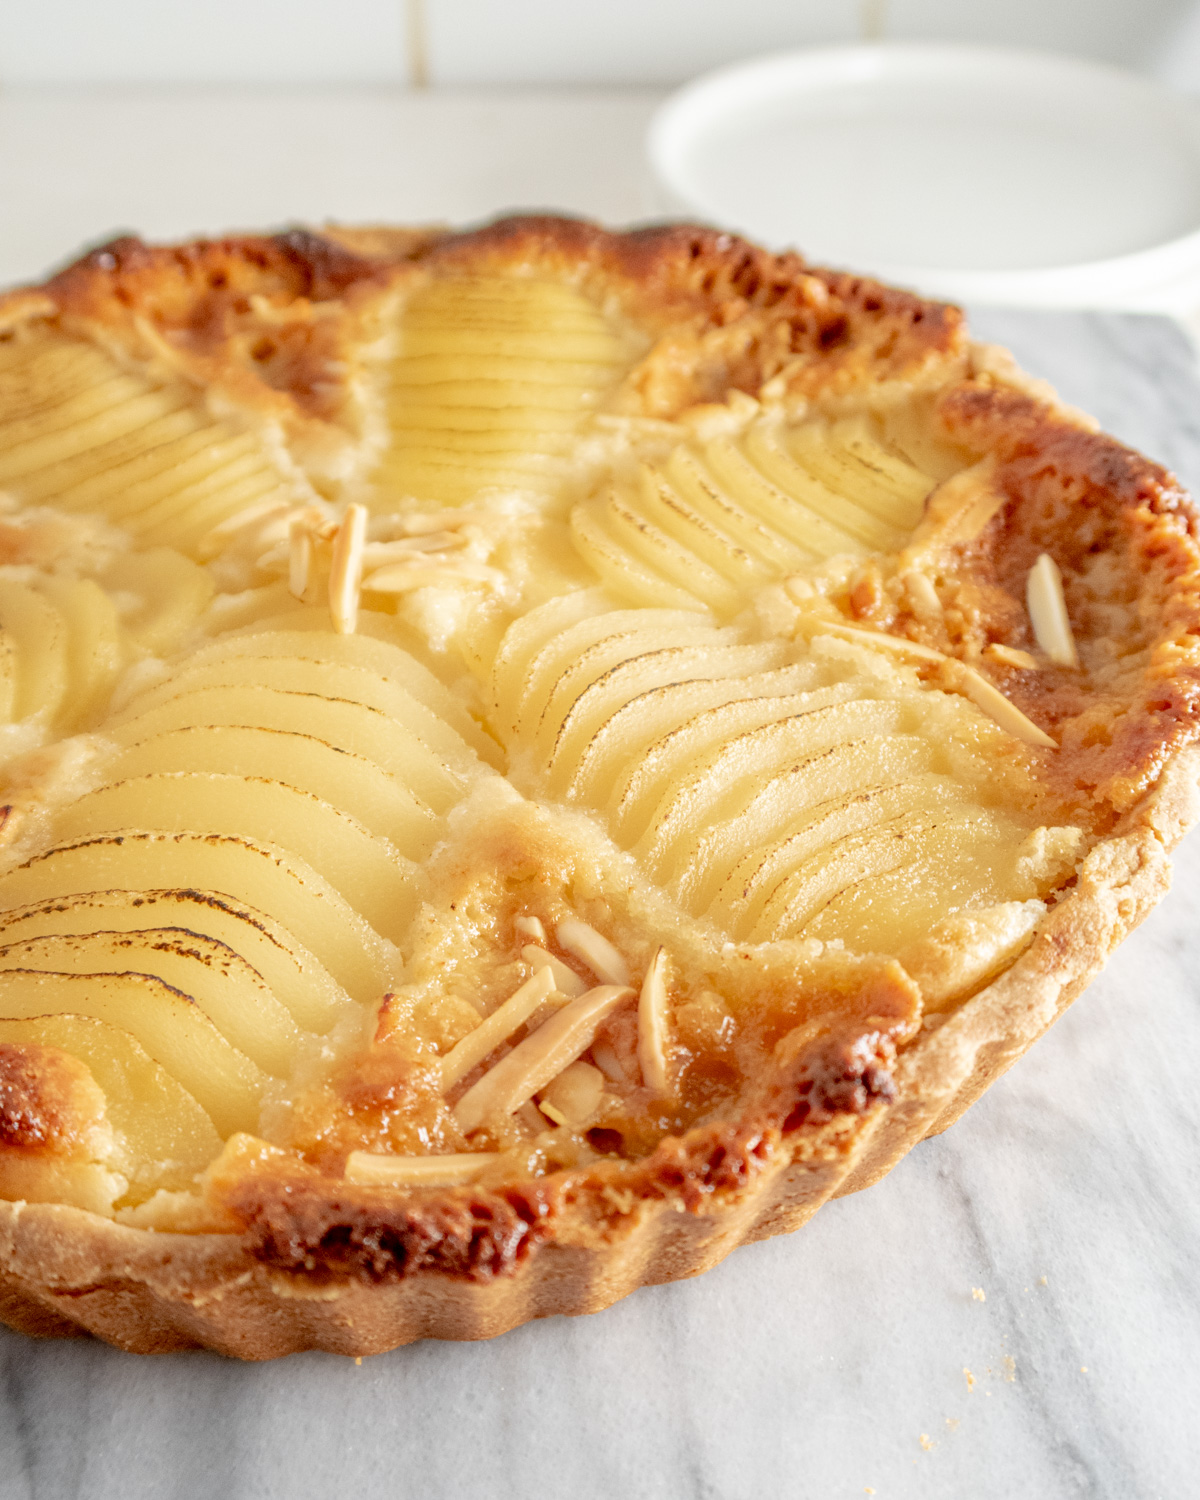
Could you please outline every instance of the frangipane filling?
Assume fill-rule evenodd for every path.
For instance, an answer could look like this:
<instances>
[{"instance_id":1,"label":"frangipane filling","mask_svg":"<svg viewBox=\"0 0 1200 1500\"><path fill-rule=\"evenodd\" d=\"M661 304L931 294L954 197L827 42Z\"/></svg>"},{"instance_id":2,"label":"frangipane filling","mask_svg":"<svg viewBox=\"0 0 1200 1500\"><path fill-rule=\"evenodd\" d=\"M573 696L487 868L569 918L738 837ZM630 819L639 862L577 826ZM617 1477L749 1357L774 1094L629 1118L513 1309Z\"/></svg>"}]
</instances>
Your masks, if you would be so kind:
<instances>
[{"instance_id":1,"label":"frangipane filling","mask_svg":"<svg viewBox=\"0 0 1200 1500\"><path fill-rule=\"evenodd\" d=\"M376 401L372 457L345 481L297 462L275 430L207 404L195 387L31 318L0 341L0 484L9 502L0 537L0 686L6 813L0 893L0 1048L54 1125L0 1153L0 1195L74 1204L146 1228L222 1229L216 1181L248 1152L286 1152L336 1180L407 1188L486 1182L645 1155L666 1135L735 1109L786 1034L887 991L899 1044L1013 963L1088 847L1088 812L1043 773L1056 741L1005 693L1009 679L1080 661L1055 559L1039 557L1024 600L978 586L965 562L1003 506L988 453L945 428L928 391L880 384L809 401L733 390L664 418L640 406L636 373L653 340L566 279L445 274L391 307L363 379Z\"/></svg>"}]
</instances>

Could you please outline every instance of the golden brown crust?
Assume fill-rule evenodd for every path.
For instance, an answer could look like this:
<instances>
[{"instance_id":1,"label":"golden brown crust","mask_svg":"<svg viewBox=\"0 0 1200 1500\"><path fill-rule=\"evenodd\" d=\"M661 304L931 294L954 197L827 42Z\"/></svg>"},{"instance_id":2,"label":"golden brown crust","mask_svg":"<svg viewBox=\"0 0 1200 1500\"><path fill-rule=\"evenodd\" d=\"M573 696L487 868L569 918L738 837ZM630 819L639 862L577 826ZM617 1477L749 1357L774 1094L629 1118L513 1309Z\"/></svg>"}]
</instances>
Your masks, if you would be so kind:
<instances>
[{"instance_id":1,"label":"golden brown crust","mask_svg":"<svg viewBox=\"0 0 1200 1500\"><path fill-rule=\"evenodd\" d=\"M917 378L926 367L967 353L962 312L861 277L812 267L795 253L773 254L730 234L696 225L668 224L619 235L583 221L524 217L500 220L475 231L439 239L421 259L433 270L510 271L517 267L568 275L606 300L614 299L633 322L660 338L649 361L630 378L642 411L667 418L693 403L722 400L731 388L757 395L767 381L781 377L796 396L829 393L874 381Z\"/></svg>"},{"instance_id":2,"label":"golden brown crust","mask_svg":"<svg viewBox=\"0 0 1200 1500\"><path fill-rule=\"evenodd\" d=\"M659 340L651 360L631 376L630 387L649 414L666 417L698 401L720 400L732 388L754 393L780 375L798 395L834 391L872 381L917 377L925 367L967 355L961 312L863 278L809 267L795 254L774 255L730 235L697 226L673 225L620 234L583 221L529 216L505 218L468 233L333 227L154 247L128 235L91 250L40 288L17 290L0 299L0 330L32 318L48 319L156 368L168 368L206 390L221 392L244 410L280 421L295 434L314 424L362 435L353 397L358 355L392 294L421 282L421 272L473 274L546 270L586 285Z\"/></svg>"},{"instance_id":3,"label":"golden brown crust","mask_svg":"<svg viewBox=\"0 0 1200 1500\"><path fill-rule=\"evenodd\" d=\"M16 293L0 303L0 326L25 304L32 316L94 342L158 379L182 380L202 391L224 411L236 410L249 424L278 423L317 473L346 464L341 451L369 437L372 413L364 408L361 386L362 351L378 341L380 316L401 270L399 263L355 253L325 236L298 229L272 236L246 236L167 247L152 246L126 236L88 252L40 289L41 301L28 302L28 293Z\"/></svg>"},{"instance_id":4,"label":"golden brown crust","mask_svg":"<svg viewBox=\"0 0 1200 1500\"><path fill-rule=\"evenodd\" d=\"M429 276L548 271L576 282L653 341L623 387L627 409L665 418L736 391L835 405L847 390L929 389L946 436L970 461L990 456L1003 504L991 524L959 549L961 631L929 642L977 662L1030 717L1062 738L1060 753L1028 752L1065 809L1102 808L1093 831L1104 835L1012 968L955 1009L929 1017L915 1038L904 994L881 979L878 1006L834 1004L771 1039L774 1062L729 1117L671 1134L636 1162L609 1158L506 1187L397 1190L357 1186L333 1175L338 1161L305 1163L283 1152L235 1149L215 1172L212 1196L239 1230L228 1234L151 1234L51 1203L0 1202L0 1317L34 1334L87 1330L131 1350L157 1351L201 1344L255 1360L311 1346L359 1355L422 1337L486 1338L535 1316L595 1311L640 1285L703 1271L739 1243L797 1227L828 1197L876 1181L925 1135L944 1128L1054 1020L1167 888L1167 849L1196 817L1200 593L1196 514L1170 475L989 367L969 348L958 310L758 249L729 235L683 224L618 235L578 221L521 217L465 233L340 228L155 249L127 239L93 252L47 284L0 300L0 329L43 318L180 376L300 435L321 429L361 442L365 419L354 385L355 358L389 304ZM1112 561L1093 589L1069 583L1071 614L1102 635L1101 603L1117 600L1136 627L1121 660L1078 673L994 669L980 654L989 643L1028 647L1027 625L1010 606L1039 550L1052 550L1078 579L1098 554ZM7 1066L0 1046L0 1127L24 1153L70 1137L71 1091L50 1065L34 1069L27 1048ZM925 638L879 578L863 575L848 589L847 614L865 624Z\"/></svg>"},{"instance_id":5,"label":"golden brown crust","mask_svg":"<svg viewBox=\"0 0 1200 1500\"><path fill-rule=\"evenodd\" d=\"M86 1156L96 1124L103 1115L103 1097L92 1081L86 1067L75 1058L55 1047L0 1042L0 1157L9 1152L36 1155Z\"/></svg>"},{"instance_id":6,"label":"golden brown crust","mask_svg":"<svg viewBox=\"0 0 1200 1500\"><path fill-rule=\"evenodd\" d=\"M1113 636L1122 656L1136 665L1137 687L1131 692L1128 672L1082 672L1056 667L1010 675L1005 689L1023 711L1048 728L1061 745L1052 773L1065 800L1081 794L1119 816L1155 781L1171 753L1195 740L1200 723L1200 589L1196 545L1200 530L1194 505L1170 473L1106 435L1082 428L1028 395L972 381L950 389L938 402L939 415L953 437L996 457L996 483L1008 503L982 540L973 568L1010 598L1021 599L1027 574L1040 552L1050 552L1065 573L1069 612L1083 638ZM1089 589L1089 576L1098 557L1106 564L1099 588ZM1025 622L1022 633L1007 640L1018 647L1032 644ZM1128 605L1114 629L1113 604Z\"/></svg>"}]
</instances>

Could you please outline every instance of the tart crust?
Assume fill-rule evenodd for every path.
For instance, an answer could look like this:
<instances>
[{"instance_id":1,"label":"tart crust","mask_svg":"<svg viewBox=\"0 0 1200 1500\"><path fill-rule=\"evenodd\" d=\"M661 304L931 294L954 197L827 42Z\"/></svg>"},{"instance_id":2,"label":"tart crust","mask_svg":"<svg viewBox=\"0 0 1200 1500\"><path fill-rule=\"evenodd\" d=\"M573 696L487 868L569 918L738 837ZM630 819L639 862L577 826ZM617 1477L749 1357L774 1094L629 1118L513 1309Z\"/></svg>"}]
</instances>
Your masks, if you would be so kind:
<instances>
[{"instance_id":1,"label":"tart crust","mask_svg":"<svg viewBox=\"0 0 1200 1500\"><path fill-rule=\"evenodd\" d=\"M1136 700L1104 738L1066 673L1020 674L1006 689L1015 706L1062 741L1049 782L1064 807L1083 795L1099 813L1098 839L1017 960L952 1010L927 1014L914 1038L887 1013L797 1036L742 1099L738 1115L667 1136L637 1164L598 1163L501 1187L388 1189L342 1181L259 1143L233 1148L217 1167L212 1194L230 1218L228 1234L138 1230L65 1205L0 1201L0 1319L32 1335L90 1334L144 1353L202 1346L252 1360L314 1347L357 1356L423 1338L489 1338L535 1317L597 1311L640 1286L701 1273L742 1243L798 1228L826 1199L878 1181L921 1139L945 1129L1056 1019L1169 887L1169 851L1200 814L1200 750L1196 749L1200 577L1191 504L1165 472L1105 437L994 351L968 343L959 311L685 225L621 236L559 219L513 219L466 235L371 229L231 240L162 251L124 240L98 250L45 285L0 301L0 326L47 317L117 353L131 368L172 369L250 425L275 426L311 477L348 484L384 441L361 359L398 297L431 272L532 267L569 277L653 338L624 387L638 412L661 420L778 381L792 399L832 402L867 385L929 392L949 430L988 438L1006 510L971 562L987 609L987 589L1012 591L1048 538L1061 548L1069 506L1080 556L1100 550L1123 517L1131 553L1156 570L1156 626ZM851 599L857 624L937 652L948 643L881 590Z\"/></svg>"}]
</instances>

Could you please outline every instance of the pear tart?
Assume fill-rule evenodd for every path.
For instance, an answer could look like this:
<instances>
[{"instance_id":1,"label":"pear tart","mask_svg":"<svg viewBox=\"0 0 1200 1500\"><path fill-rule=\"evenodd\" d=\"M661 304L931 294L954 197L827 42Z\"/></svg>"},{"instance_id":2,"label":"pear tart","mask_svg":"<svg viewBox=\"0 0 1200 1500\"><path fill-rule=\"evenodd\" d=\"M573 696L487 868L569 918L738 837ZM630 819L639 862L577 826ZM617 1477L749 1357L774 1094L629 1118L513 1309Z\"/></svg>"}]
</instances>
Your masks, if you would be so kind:
<instances>
[{"instance_id":1,"label":"pear tart","mask_svg":"<svg viewBox=\"0 0 1200 1500\"><path fill-rule=\"evenodd\" d=\"M1169 848L1195 817L1200 606L1196 512L1169 474L1112 440L967 332L957 310L686 225L616 235L572 220L522 218L467 232L326 229L156 248L124 238L0 303L0 1313L29 1333L88 1332L138 1352L202 1345L256 1359L312 1346L357 1355L423 1337L489 1337L532 1317L597 1310L640 1285L698 1273L740 1243L799 1226L828 1197L868 1184L955 1117L1049 1025L1168 886Z\"/></svg>"}]
</instances>

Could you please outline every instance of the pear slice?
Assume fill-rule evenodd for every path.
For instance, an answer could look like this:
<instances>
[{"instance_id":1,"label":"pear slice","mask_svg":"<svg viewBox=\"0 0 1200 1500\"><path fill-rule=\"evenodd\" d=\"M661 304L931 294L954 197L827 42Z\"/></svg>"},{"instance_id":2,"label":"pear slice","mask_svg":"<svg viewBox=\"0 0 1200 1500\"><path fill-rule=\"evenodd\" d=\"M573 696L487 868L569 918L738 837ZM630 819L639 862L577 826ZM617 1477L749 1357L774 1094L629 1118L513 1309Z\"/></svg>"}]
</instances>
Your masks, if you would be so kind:
<instances>
[{"instance_id":1,"label":"pear slice","mask_svg":"<svg viewBox=\"0 0 1200 1500\"><path fill-rule=\"evenodd\" d=\"M694 503L691 495L685 496L658 467L642 465L636 490L628 497L642 517L669 535L741 593L753 591L776 576L779 570L759 557L753 547L759 529L751 523L745 526L733 506L714 512L714 506ZM700 487L704 500L713 498Z\"/></svg>"},{"instance_id":2,"label":"pear slice","mask_svg":"<svg viewBox=\"0 0 1200 1500\"><path fill-rule=\"evenodd\" d=\"M591 685L607 680L631 658L636 658L647 644L646 634L641 629L630 629L604 638L581 650L562 669L548 696L532 691L529 698L530 719L541 700L540 714L525 736L542 758L550 759L566 718ZM692 648L711 651L721 644L716 632L694 616L693 621L682 627L662 629L655 634L656 643L662 650Z\"/></svg>"},{"instance_id":3,"label":"pear slice","mask_svg":"<svg viewBox=\"0 0 1200 1500\"><path fill-rule=\"evenodd\" d=\"M915 810L836 840L805 860L770 893L752 930L753 941L770 941L803 934L827 906L847 890L890 873L922 857L944 858L972 840L982 840L994 831L995 821L991 814L970 806L946 811ZM879 951L890 951L893 936L879 923L874 940Z\"/></svg>"},{"instance_id":4,"label":"pear slice","mask_svg":"<svg viewBox=\"0 0 1200 1500\"><path fill-rule=\"evenodd\" d=\"M12 717L18 721L40 714L51 717L58 711L68 687L68 633L62 614L48 598L10 576L0 577L0 627L14 642L16 670Z\"/></svg>"},{"instance_id":5,"label":"pear slice","mask_svg":"<svg viewBox=\"0 0 1200 1500\"><path fill-rule=\"evenodd\" d=\"M0 972L0 1019L27 1019L48 1014L87 1015L130 1032L151 1056L198 1101L223 1137L239 1130L255 1132L266 1075L226 1040L192 1000L160 979L140 973L70 974L13 969Z\"/></svg>"},{"instance_id":6,"label":"pear slice","mask_svg":"<svg viewBox=\"0 0 1200 1500\"><path fill-rule=\"evenodd\" d=\"M587 615L543 641L527 660L514 696L519 705L513 721L513 731L527 738L535 733L545 714L547 704L563 682L572 680L578 663L586 663L598 650L603 658L619 660L631 640L636 641L666 632L686 642L719 644L720 638L714 629L692 611L667 610L647 611L615 610L599 616Z\"/></svg>"},{"instance_id":7,"label":"pear slice","mask_svg":"<svg viewBox=\"0 0 1200 1500\"><path fill-rule=\"evenodd\" d=\"M596 736L613 715L632 700L658 688L698 679L713 679L781 664L786 658L786 649L778 642L767 642L754 646L698 645L645 645L615 662L574 696L574 701L562 707L551 721L554 739L547 758L552 782L559 785L574 777L593 745Z\"/></svg>"},{"instance_id":8,"label":"pear slice","mask_svg":"<svg viewBox=\"0 0 1200 1500\"><path fill-rule=\"evenodd\" d=\"M741 454L765 480L764 485L751 491L756 513L787 536L800 540L826 538L829 527L851 540L842 550L896 551L905 543L908 532L879 519L852 499L826 486L791 456L785 445L784 429L772 424L754 424L745 432L738 446ZM730 443L717 440L706 448L708 463L715 472L723 473L729 458Z\"/></svg>"},{"instance_id":9,"label":"pear slice","mask_svg":"<svg viewBox=\"0 0 1200 1500\"><path fill-rule=\"evenodd\" d=\"M261 438L209 414L198 391L183 381L157 383L122 371L112 357L91 344L52 334L10 348L3 373L6 414L11 413L0 449L0 483L26 504L49 502L62 509L97 511L151 542L169 539L175 546L190 547L217 521L248 504L247 494L261 496L272 490L286 500L289 490L264 452Z\"/></svg>"},{"instance_id":10,"label":"pear slice","mask_svg":"<svg viewBox=\"0 0 1200 1500\"><path fill-rule=\"evenodd\" d=\"M158 1189L185 1191L218 1153L222 1143L212 1121L193 1096L145 1051L130 1033L93 1016L62 1014L0 1020L0 1043L57 1047L84 1062L106 1098L106 1115L116 1134L122 1167L130 1182L129 1198L141 1202Z\"/></svg>"},{"instance_id":11,"label":"pear slice","mask_svg":"<svg viewBox=\"0 0 1200 1500\"><path fill-rule=\"evenodd\" d=\"M279 781L336 806L372 832L392 841L409 858L420 860L428 854L441 830L440 820L401 781L366 758L334 746L312 733L255 726L228 726L193 723L141 738L135 724L120 735L127 747L105 766L107 780L112 784L162 772L212 773ZM319 718L310 717L310 728L320 728Z\"/></svg>"},{"instance_id":12,"label":"pear slice","mask_svg":"<svg viewBox=\"0 0 1200 1500\"><path fill-rule=\"evenodd\" d=\"M136 714L126 713L116 725L105 724L105 736L127 746L173 730L196 726L249 727L316 735L337 749L366 759L410 789L435 812L442 813L461 795L469 773L448 763L400 720L347 696L333 697L311 692L284 689L260 681L252 685L188 685L148 707L139 702ZM475 755L459 741L464 757L454 757L458 764L477 769Z\"/></svg>"},{"instance_id":13,"label":"pear slice","mask_svg":"<svg viewBox=\"0 0 1200 1500\"><path fill-rule=\"evenodd\" d=\"M698 914L708 909L722 886L746 863L759 870L781 857L776 852L785 844L799 863L800 833L819 813L834 820L827 835L830 840L844 832L925 804L934 786L936 795L963 801L967 794L950 778L931 775L934 755L931 747L918 736L866 736L790 766L759 787L740 810L724 819L703 825L683 856L672 888L685 908ZM743 887L751 881L748 873L743 876Z\"/></svg>"},{"instance_id":14,"label":"pear slice","mask_svg":"<svg viewBox=\"0 0 1200 1500\"><path fill-rule=\"evenodd\" d=\"M295 1064L301 1033L264 981L242 957L222 943L193 930L156 928L137 931L48 935L7 942L0 946L0 971L19 969L64 973L137 972L153 975L191 998L233 1045L264 1071L280 1077L288 1075Z\"/></svg>"},{"instance_id":15,"label":"pear slice","mask_svg":"<svg viewBox=\"0 0 1200 1500\"><path fill-rule=\"evenodd\" d=\"M572 535L587 561L591 561L606 582L626 597L644 603L676 604L685 607L689 596L696 608L708 609L725 618L736 614L746 601L743 591L669 531L647 515L643 496L613 489L571 512ZM617 544L617 555L599 545L604 537ZM652 581L650 589L645 586L647 573Z\"/></svg>"},{"instance_id":16,"label":"pear slice","mask_svg":"<svg viewBox=\"0 0 1200 1500\"><path fill-rule=\"evenodd\" d=\"M124 662L121 623L111 597L92 580L63 578L56 575L43 575L37 579L37 587L54 605L63 617L67 631L67 676L69 686L60 716L61 721L70 726L90 723L106 704Z\"/></svg>"},{"instance_id":17,"label":"pear slice","mask_svg":"<svg viewBox=\"0 0 1200 1500\"><path fill-rule=\"evenodd\" d=\"M707 711L738 701L794 696L819 686L821 675L808 663L781 665L789 654L780 642L713 650L702 667L678 680L647 686L618 706L595 729L587 746L581 750L568 788L571 796L595 806L604 806L614 797L614 783L662 737Z\"/></svg>"},{"instance_id":18,"label":"pear slice","mask_svg":"<svg viewBox=\"0 0 1200 1500\"><path fill-rule=\"evenodd\" d=\"M353 1002L314 955L292 934L262 912L210 891L189 889L132 891L117 889L73 895L0 913L0 943L9 944L50 934L85 935L99 930L112 934L134 932L155 926L201 933L237 953L260 977L300 1030L324 1034L345 1014Z\"/></svg>"},{"instance_id":19,"label":"pear slice","mask_svg":"<svg viewBox=\"0 0 1200 1500\"><path fill-rule=\"evenodd\" d=\"M566 472L563 456L595 402L615 383L633 356L620 333L580 290L543 279L479 277L435 281L413 294L401 317L387 409L392 442L379 467L377 486L384 504L393 495L418 494L451 504L463 501L483 487L503 484L536 489L554 488Z\"/></svg>"},{"instance_id":20,"label":"pear slice","mask_svg":"<svg viewBox=\"0 0 1200 1500\"><path fill-rule=\"evenodd\" d=\"M558 634L578 622L603 615L611 608L611 602L600 589L572 591L555 597L515 620L505 632L492 663L489 698L493 714L500 714L503 708L519 703L535 659ZM511 726L500 720L502 730L507 734Z\"/></svg>"},{"instance_id":21,"label":"pear slice","mask_svg":"<svg viewBox=\"0 0 1200 1500\"><path fill-rule=\"evenodd\" d=\"M770 576L793 572L813 560L814 552L810 544L792 540L777 528L765 522L755 508L747 504L747 496L733 493L719 482L712 470L691 447L680 445L671 455L662 471L680 499L698 514L720 525L723 531L737 537L739 544L768 567Z\"/></svg>"},{"instance_id":22,"label":"pear slice","mask_svg":"<svg viewBox=\"0 0 1200 1500\"><path fill-rule=\"evenodd\" d=\"M76 838L138 827L172 833L214 834L248 838L281 847L298 856L320 875L383 936L395 940L402 936L415 908L415 873L411 864L391 844L370 834L358 821L315 796L280 782L215 773L163 772L107 785L78 799L59 814L55 827L58 838Z\"/></svg>"},{"instance_id":23,"label":"pear slice","mask_svg":"<svg viewBox=\"0 0 1200 1500\"><path fill-rule=\"evenodd\" d=\"M800 754L809 739L824 734L823 744L833 744L839 731L851 738L860 719L896 727L896 710L882 711L877 704L860 711L852 685L838 684L792 695L730 698L691 716L650 744L618 783L611 802L614 831L626 847L641 838L660 806L671 804L673 787L704 779L704 767L734 764L726 748L763 728L772 736L777 725L790 721L795 753ZM830 717L829 710L843 706L847 713ZM786 756L785 740L779 744L779 752ZM857 732L869 732L869 725L864 722Z\"/></svg>"},{"instance_id":24,"label":"pear slice","mask_svg":"<svg viewBox=\"0 0 1200 1500\"><path fill-rule=\"evenodd\" d=\"M781 488L752 461L744 447L727 438L716 438L705 446L704 457L714 478L759 516L778 526L789 541L808 552L811 561L842 554L861 555L866 549L861 539L846 522L848 507L840 493L825 507L803 502L814 495L813 487L796 485L802 494L791 493ZM779 569L773 569L774 576L779 576Z\"/></svg>"},{"instance_id":25,"label":"pear slice","mask_svg":"<svg viewBox=\"0 0 1200 1500\"><path fill-rule=\"evenodd\" d=\"M798 462L827 487L891 527L911 532L921 518L925 498L934 487L933 479L884 449L871 435L864 420L850 419L827 427L821 423L804 423L787 430L785 441Z\"/></svg>"},{"instance_id":26,"label":"pear slice","mask_svg":"<svg viewBox=\"0 0 1200 1500\"><path fill-rule=\"evenodd\" d=\"M861 736L893 734L900 726L901 712L896 704L861 698L851 702L813 708L732 735L695 768L675 777L664 793L634 849L648 869L670 879L700 827L719 819L736 815L767 778L788 766Z\"/></svg>"},{"instance_id":27,"label":"pear slice","mask_svg":"<svg viewBox=\"0 0 1200 1500\"><path fill-rule=\"evenodd\" d=\"M107 721L115 727L190 695L221 690L232 694L249 692L254 702L262 691L299 697L312 707L312 698L332 704L351 703L386 721L386 738L398 737L392 755L409 763L410 754L421 760L434 759L440 776L458 784L479 771L479 755L454 728L401 686L371 670L353 665L314 661L301 657L260 657L238 654L184 667L164 681L138 695ZM276 727L295 727L285 719L291 710L280 705L265 705L264 712L275 708L280 717ZM220 718L197 718L191 722L225 722ZM229 714L236 712L232 705L246 698L229 698ZM348 739L346 748L368 752ZM387 767L387 758L371 756ZM348 737L364 731L346 729ZM329 735L334 743L343 743L337 735ZM206 703L217 703L216 697L207 697ZM434 804L434 794L425 798Z\"/></svg>"},{"instance_id":28,"label":"pear slice","mask_svg":"<svg viewBox=\"0 0 1200 1500\"><path fill-rule=\"evenodd\" d=\"M328 610L300 610L257 623L234 635L224 637L188 657L186 670L190 673L211 662L247 658L265 661L306 661L364 669L401 689L450 726L489 764L498 765L501 759L496 744L471 717L461 701L413 656L388 640L373 638L371 612L361 610L356 634L343 636L330 632Z\"/></svg>"},{"instance_id":29,"label":"pear slice","mask_svg":"<svg viewBox=\"0 0 1200 1500\"><path fill-rule=\"evenodd\" d=\"M303 934L303 942L354 999L372 1005L399 976L399 956L326 881L300 858L275 846L243 835L127 829L62 845L0 876L0 910L113 889L154 891L172 883L186 891L212 891L267 914L290 933Z\"/></svg>"}]
</instances>

